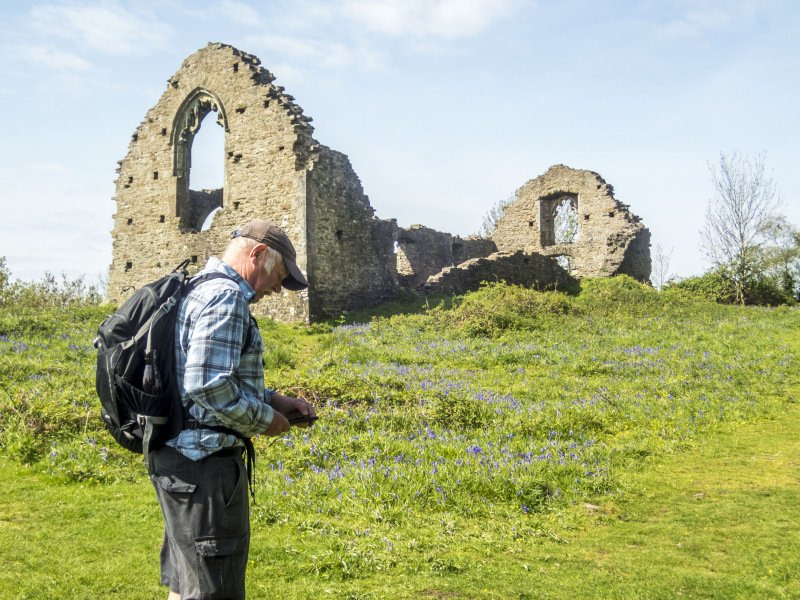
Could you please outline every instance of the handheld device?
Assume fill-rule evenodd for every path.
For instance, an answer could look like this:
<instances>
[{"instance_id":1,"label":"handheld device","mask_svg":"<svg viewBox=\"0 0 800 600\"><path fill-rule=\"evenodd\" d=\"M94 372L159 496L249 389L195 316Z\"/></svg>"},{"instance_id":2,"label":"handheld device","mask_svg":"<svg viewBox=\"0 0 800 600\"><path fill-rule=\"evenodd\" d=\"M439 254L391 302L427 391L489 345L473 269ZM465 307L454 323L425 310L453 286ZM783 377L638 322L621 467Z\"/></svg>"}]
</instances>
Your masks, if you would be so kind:
<instances>
[{"instance_id":1,"label":"handheld device","mask_svg":"<svg viewBox=\"0 0 800 600\"><path fill-rule=\"evenodd\" d=\"M320 417L316 416L305 416L287 420L291 426L306 423L310 423L315 421Z\"/></svg>"}]
</instances>

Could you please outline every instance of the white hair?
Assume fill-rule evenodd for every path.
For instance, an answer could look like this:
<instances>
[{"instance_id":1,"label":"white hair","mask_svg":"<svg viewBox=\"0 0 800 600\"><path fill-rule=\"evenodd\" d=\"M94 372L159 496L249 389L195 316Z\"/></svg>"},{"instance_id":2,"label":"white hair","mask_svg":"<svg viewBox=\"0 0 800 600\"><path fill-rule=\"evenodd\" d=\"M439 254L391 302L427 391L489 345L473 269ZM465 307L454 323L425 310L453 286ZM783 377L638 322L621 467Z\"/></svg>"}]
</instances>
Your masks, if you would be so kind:
<instances>
[{"instance_id":1,"label":"white hair","mask_svg":"<svg viewBox=\"0 0 800 600\"><path fill-rule=\"evenodd\" d=\"M264 264L264 268L269 274L283 259L282 255L276 250L268 246L266 248L267 255Z\"/></svg>"},{"instance_id":2,"label":"white hair","mask_svg":"<svg viewBox=\"0 0 800 600\"><path fill-rule=\"evenodd\" d=\"M242 236L238 236L229 241L222 256L222 260L235 268L250 252L255 246L261 243L251 238ZM276 250L266 245L265 250L266 255L264 264L264 268L267 273L271 272L283 259L281 254Z\"/></svg>"},{"instance_id":3,"label":"white hair","mask_svg":"<svg viewBox=\"0 0 800 600\"><path fill-rule=\"evenodd\" d=\"M239 236L231 239L228 243L223 253L222 260L229 264L236 260L239 256L249 254L250 250L260 242L247 237Z\"/></svg>"}]
</instances>

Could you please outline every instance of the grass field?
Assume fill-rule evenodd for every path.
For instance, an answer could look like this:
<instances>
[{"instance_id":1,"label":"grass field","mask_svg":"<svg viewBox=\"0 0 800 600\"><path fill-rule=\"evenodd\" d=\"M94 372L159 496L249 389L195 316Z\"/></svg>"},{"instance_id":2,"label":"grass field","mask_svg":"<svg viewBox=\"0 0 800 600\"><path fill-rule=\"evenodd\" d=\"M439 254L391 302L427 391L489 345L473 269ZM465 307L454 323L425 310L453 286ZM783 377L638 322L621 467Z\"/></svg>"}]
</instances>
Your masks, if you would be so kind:
<instances>
[{"instance_id":1,"label":"grass field","mask_svg":"<svg viewBox=\"0 0 800 600\"><path fill-rule=\"evenodd\" d=\"M262 322L271 385L312 398L323 416L318 427L276 440L256 440L260 457L248 586L252 598L800 598L797 568L800 464L797 355L800 344L798 311L724 307L667 296L623 280L588 282L571 296L494 286L439 308L410 299L376 314L356 315L334 327L296 328ZM92 390L92 352L86 345L104 309L88 309L79 315L0 314L0 375L6 383L0 396L0 478L0 598L166 597L156 581L161 518L150 485L136 459L116 448L99 426Z\"/></svg>"}]
</instances>

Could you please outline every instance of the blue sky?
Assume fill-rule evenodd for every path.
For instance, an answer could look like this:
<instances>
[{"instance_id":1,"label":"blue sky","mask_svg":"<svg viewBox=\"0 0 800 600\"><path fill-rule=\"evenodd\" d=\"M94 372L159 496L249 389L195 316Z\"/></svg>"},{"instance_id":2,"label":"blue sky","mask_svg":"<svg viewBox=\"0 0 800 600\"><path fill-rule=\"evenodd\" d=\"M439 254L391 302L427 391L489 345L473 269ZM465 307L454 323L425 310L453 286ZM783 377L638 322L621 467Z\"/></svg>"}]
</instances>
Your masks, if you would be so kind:
<instances>
[{"instance_id":1,"label":"blue sky","mask_svg":"<svg viewBox=\"0 0 800 600\"><path fill-rule=\"evenodd\" d=\"M797 174L800 151L800 4L795 0L644 0L640 1L458 0L306 0L251 2L231 0L43 1L5 0L0 6L0 97L5 110L0 123L0 252L16 278L37 279L46 271L94 277L110 264L115 169L137 125L156 102L184 58L210 42L225 42L257 56L313 119L316 140L348 155L378 216L464 235L476 232L487 209L554 164L598 171L651 230L653 243L673 250L671 272L685 277L703 271L698 237L711 187L708 168L724 152L754 153L765 149L789 219L800 226L800 185ZM199 133L193 157L192 187L217 187L223 162L220 135L208 126Z\"/></svg>"}]
</instances>

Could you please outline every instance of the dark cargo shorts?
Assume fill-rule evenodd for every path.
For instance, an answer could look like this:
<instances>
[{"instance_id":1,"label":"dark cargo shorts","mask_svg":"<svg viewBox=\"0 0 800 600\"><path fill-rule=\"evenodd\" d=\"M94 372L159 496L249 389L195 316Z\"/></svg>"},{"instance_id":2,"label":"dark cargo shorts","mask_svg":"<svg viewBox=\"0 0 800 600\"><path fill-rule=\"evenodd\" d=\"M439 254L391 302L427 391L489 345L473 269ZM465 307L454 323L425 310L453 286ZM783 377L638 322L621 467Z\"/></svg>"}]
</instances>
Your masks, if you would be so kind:
<instances>
[{"instance_id":1,"label":"dark cargo shorts","mask_svg":"<svg viewBox=\"0 0 800 600\"><path fill-rule=\"evenodd\" d=\"M180 595L182 600L236 600L245 598L245 579L250 537L247 477L241 447L220 451L200 461L194 461L166 445L151 454L151 476L165 523L164 539L161 552L161 583Z\"/></svg>"}]
</instances>

